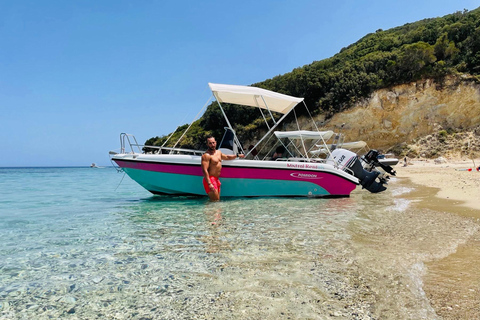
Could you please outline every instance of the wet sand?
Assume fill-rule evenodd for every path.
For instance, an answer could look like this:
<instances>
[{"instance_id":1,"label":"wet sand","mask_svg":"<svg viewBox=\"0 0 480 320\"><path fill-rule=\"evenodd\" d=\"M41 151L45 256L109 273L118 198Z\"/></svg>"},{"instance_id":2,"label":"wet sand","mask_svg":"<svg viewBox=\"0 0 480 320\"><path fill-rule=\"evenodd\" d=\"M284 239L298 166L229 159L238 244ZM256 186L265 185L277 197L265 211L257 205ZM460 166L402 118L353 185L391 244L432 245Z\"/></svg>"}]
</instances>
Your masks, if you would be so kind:
<instances>
[{"instance_id":1,"label":"wet sand","mask_svg":"<svg viewBox=\"0 0 480 320\"><path fill-rule=\"evenodd\" d=\"M474 163L478 169L480 159L474 160L452 160L445 163L436 164L433 160L411 160L406 167L401 163L396 167L397 175L400 179L408 178L411 182L420 186L411 196L420 208L431 209L442 212L450 212L476 223L480 225L480 172L475 170ZM480 319L480 274L477 269L480 262L480 232L478 231L468 238L466 242L456 248L455 252L441 259L431 261L426 264L427 271L423 278L423 284L425 293L437 315L444 319Z\"/></svg>"},{"instance_id":2,"label":"wet sand","mask_svg":"<svg viewBox=\"0 0 480 320\"><path fill-rule=\"evenodd\" d=\"M459 205L480 211L479 190L480 192L480 172L475 170L473 165L480 166L480 159L475 160L452 160L445 163L437 164L432 160L409 160L408 164L405 168L401 161L396 168L398 177L405 177L410 179L413 183L425 186L439 189L436 196L443 199L450 199L455 201L454 206ZM466 171L469 169L473 171Z\"/></svg>"}]
</instances>

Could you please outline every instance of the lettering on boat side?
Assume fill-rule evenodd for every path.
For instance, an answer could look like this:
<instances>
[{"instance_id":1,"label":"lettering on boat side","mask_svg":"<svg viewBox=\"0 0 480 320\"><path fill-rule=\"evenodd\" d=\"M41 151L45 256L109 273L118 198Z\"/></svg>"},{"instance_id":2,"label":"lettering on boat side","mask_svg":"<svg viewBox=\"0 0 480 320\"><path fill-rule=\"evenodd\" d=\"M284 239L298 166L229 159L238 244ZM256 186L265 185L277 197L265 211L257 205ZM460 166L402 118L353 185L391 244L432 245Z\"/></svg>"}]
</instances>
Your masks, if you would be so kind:
<instances>
[{"instance_id":1,"label":"lettering on boat side","mask_svg":"<svg viewBox=\"0 0 480 320\"><path fill-rule=\"evenodd\" d=\"M295 178L308 179L320 179L323 177L318 177L317 174L312 174L296 173L292 173L289 175Z\"/></svg>"},{"instance_id":2,"label":"lettering on boat side","mask_svg":"<svg viewBox=\"0 0 480 320\"><path fill-rule=\"evenodd\" d=\"M297 168L314 169L318 169L318 165L314 164L310 164L304 163L306 164L291 163L287 163L287 167L292 168Z\"/></svg>"}]
</instances>

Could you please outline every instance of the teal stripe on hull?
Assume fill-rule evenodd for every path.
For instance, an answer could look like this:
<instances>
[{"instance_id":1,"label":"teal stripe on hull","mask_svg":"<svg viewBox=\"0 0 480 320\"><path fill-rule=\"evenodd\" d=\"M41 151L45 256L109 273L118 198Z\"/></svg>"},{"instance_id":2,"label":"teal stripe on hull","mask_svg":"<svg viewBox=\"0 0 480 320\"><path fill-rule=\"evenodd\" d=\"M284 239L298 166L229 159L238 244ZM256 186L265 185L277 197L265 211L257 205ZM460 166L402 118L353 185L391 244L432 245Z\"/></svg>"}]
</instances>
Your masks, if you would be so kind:
<instances>
[{"instance_id":1,"label":"teal stripe on hull","mask_svg":"<svg viewBox=\"0 0 480 320\"><path fill-rule=\"evenodd\" d=\"M330 195L325 189L316 184L306 181L293 181L260 179L219 178L222 184L221 189L221 197L243 197L266 196L326 196ZM206 195L202 182L203 176L185 175L140 170L129 168L124 168L125 172L135 181L148 190L155 193L180 194Z\"/></svg>"},{"instance_id":2,"label":"teal stripe on hull","mask_svg":"<svg viewBox=\"0 0 480 320\"><path fill-rule=\"evenodd\" d=\"M167 173L148 171L129 168L124 168L125 172L135 181L148 190L152 192L171 194L183 194L206 195L202 182L203 178L202 176L187 175L183 175Z\"/></svg>"},{"instance_id":3,"label":"teal stripe on hull","mask_svg":"<svg viewBox=\"0 0 480 320\"><path fill-rule=\"evenodd\" d=\"M269 180L265 179L236 179L220 178L222 184L221 195L224 196L240 196L244 197L255 196L326 196L330 194L323 188L316 184L310 182L302 181Z\"/></svg>"}]
</instances>

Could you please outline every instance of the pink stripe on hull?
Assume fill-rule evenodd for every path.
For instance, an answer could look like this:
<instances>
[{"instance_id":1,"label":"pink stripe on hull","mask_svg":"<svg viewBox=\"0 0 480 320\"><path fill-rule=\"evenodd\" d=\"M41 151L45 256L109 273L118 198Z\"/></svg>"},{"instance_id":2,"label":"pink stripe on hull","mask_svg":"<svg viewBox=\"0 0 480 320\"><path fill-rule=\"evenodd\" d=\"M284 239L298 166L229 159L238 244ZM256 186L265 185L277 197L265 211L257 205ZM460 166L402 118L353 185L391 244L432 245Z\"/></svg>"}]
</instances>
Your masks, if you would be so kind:
<instances>
[{"instance_id":1,"label":"pink stripe on hull","mask_svg":"<svg viewBox=\"0 0 480 320\"><path fill-rule=\"evenodd\" d=\"M160 163L142 162L132 161L124 161L115 159L114 161L122 168L130 168L148 171L168 173L179 174L193 175L198 176L204 176L200 165L185 165L181 164L177 165L164 164Z\"/></svg>"},{"instance_id":2,"label":"pink stripe on hull","mask_svg":"<svg viewBox=\"0 0 480 320\"><path fill-rule=\"evenodd\" d=\"M307 170L267 168L230 167L224 165L221 174L220 178L247 179L282 180L291 181L301 181L316 184L323 188L333 195L343 194L348 194L355 189L356 184L342 177L330 173L311 170ZM202 170L200 165L175 165L156 163L129 161L115 160L120 167L123 167L156 172L199 176L203 176Z\"/></svg>"}]
</instances>

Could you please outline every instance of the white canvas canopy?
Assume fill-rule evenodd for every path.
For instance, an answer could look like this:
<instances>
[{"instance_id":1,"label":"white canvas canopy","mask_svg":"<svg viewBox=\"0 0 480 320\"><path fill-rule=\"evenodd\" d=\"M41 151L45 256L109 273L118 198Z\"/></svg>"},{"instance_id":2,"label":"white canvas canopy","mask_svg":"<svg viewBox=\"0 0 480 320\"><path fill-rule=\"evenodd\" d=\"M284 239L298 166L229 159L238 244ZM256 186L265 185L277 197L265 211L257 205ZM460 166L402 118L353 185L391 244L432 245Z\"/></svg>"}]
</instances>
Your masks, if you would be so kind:
<instances>
[{"instance_id":1,"label":"white canvas canopy","mask_svg":"<svg viewBox=\"0 0 480 320\"><path fill-rule=\"evenodd\" d=\"M367 144L366 142L362 141L357 141L353 142L350 142L340 143L336 145L341 148L350 150L353 149L360 149L366 146ZM322 145L315 145L318 147L325 147ZM331 148L332 145L327 146Z\"/></svg>"},{"instance_id":2,"label":"white canvas canopy","mask_svg":"<svg viewBox=\"0 0 480 320\"><path fill-rule=\"evenodd\" d=\"M340 143L336 145L339 148L347 149L350 150L355 149L359 149L363 148L367 146L367 143L363 141L356 141L354 142L350 142ZM333 145L331 144L327 145L326 149L325 146L316 144L318 145L315 145L321 149L310 151L310 153L315 155L320 154L327 154L329 149L331 149Z\"/></svg>"},{"instance_id":3,"label":"white canvas canopy","mask_svg":"<svg viewBox=\"0 0 480 320\"><path fill-rule=\"evenodd\" d=\"M284 138L295 139L306 139L319 140L323 138L324 140L328 140L329 139L334 135L334 131L314 131L300 130L298 131L276 131L273 133L277 136L276 137L280 139Z\"/></svg>"},{"instance_id":4,"label":"white canvas canopy","mask_svg":"<svg viewBox=\"0 0 480 320\"><path fill-rule=\"evenodd\" d=\"M232 85L209 83L209 86L216 98L221 103L228 103L255 107L259 107L263 109L267 109L284 114L288 113L289 111L299 103L303 101L303 98L298 98L255 87L248 86Z\"/></svg>"}]
</instances>

